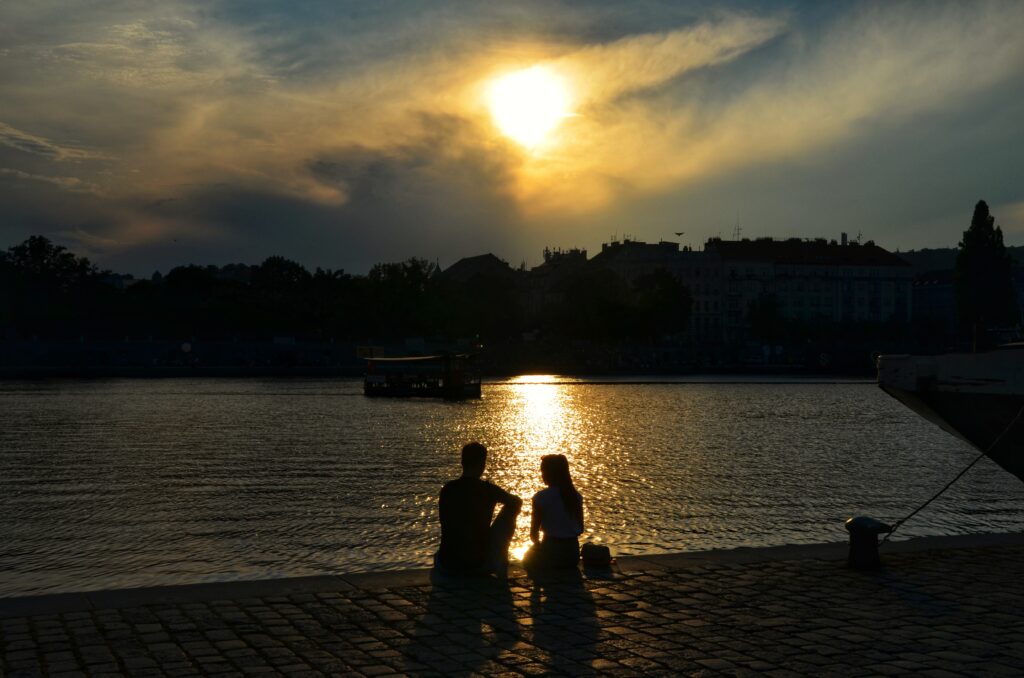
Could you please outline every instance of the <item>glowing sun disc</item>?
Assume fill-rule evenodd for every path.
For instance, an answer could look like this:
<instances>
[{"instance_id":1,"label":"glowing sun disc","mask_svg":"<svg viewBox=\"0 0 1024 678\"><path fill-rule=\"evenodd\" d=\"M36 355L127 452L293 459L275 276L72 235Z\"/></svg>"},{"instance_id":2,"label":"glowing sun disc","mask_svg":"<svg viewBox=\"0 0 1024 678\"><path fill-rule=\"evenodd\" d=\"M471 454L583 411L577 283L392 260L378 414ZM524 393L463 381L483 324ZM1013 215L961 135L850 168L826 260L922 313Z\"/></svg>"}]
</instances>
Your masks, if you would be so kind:
<instances>
[{"instance_id":1,"label":"glowing sun disc","mask_svg":"<svg viewBox=\"0 0 1024 678\"><path fill-rule=\"evenodd\" d=\"M495 80L488 91L488 105L495 124L502 133L529 148L536 146L569 115L569 99L567 87L563 79L548 69L540 66L514 72Z\"/></svg>"}]
</instances>

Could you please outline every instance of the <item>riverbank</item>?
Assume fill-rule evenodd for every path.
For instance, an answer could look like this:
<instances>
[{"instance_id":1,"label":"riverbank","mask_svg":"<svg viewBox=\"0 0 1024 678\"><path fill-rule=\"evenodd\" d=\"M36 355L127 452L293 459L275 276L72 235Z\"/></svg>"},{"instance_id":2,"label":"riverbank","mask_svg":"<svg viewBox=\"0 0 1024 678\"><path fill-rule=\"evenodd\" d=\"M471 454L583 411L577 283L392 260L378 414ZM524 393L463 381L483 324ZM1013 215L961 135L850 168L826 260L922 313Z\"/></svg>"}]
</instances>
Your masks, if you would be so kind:
<instances>
[{"instance_id":1,"label":"riverbank","mask_svg":"<svg viewBox=\"0 0 1024 678\"><path fill-rule=\"evenodd\" d=\"M62 341L50 340L4 340L0 336L0 379L73 378L173 378L360 377L365 373L367 347L348 342L298 340L290 336L263 341L142 339ZM529 345L529 351L511 350L499 346L480 351L467 345L436 345L414 342L375 347L378 355L404 356L448 352L474 352L479 370L485 378L500 379L526 374L558 374L568 376L672 376L702 374L809 377L832 376L875 378L874 354L866 349L855 363L821 359L824 353L813 351L809 359L768 361L762 353L746 359L710 360L679 356L680 346L630 345L599 348L577 342Z\"/></svg>"},{"instance_id":2,"label":"riverbank","mask_svg":"<svg viewBox=\"0 0 1024 678\"><path fill-rule=\"evenodd\" d=\"M508 581L432 581L429 570L341 575L0 599L0 674L9 676L125 674L143 676L179 676L208 674L361 675L372 676L403 673L525 675L550 673L636 675L704 674L851 675L1018 675L1024 662L1024 590L1019 585L1024 568L1024 533L914 539L885 545L881 572L860 572L845 568L845 543L620 558L613 572L535 583L515 570Z\"/></svg>"},{"instance_id":3,"label":"riverbank","mask_svg":"<svg viewBox=\"0 0 1024 678\"><path fill-rule=\"evenodd\" d=\"M211 366L179 367L108 367L98 366L66 367L0 367L0 381L10 381L36 379L319 379L363 379L366 368L362 365L335 367L221 367ZM824 372L788 367L751 369L737 368L696 368L673 370L599 370L583 371L561 370L551 366L527 366L520 369L498 369L484 372L481 376L485 382L504 381L525 375L554 375L596 383L648 383L652 380L706 378L711 381L725 379L771 380L771 383L783 383L787 379L797 383L808 381L856 381L873 382L877 376L873 371Z\"/></svg>"}]
</instances>

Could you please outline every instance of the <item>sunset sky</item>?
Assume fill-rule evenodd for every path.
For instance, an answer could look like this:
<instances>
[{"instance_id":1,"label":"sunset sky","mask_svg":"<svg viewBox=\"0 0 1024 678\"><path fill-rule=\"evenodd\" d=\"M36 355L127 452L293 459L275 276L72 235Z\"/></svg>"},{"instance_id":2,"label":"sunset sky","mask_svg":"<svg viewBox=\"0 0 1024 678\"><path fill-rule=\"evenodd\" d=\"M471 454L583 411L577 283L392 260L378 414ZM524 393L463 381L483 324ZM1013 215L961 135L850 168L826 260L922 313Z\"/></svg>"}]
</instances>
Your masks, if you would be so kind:
<instances>
[{"instance_id":1,"label":"sunset sky","mask_svg":"<svg viewBox=\"0 0 1024 678\"><path fill-rule=\"evenodd\" d=\"M183 263L255 263L275 253L315 266L364 273L372 263L421 256L448 266L460 257L491 251L512 263L538 264L543 247L585 247L593 253L613 235L700 245L711 235L730 236L738 217L744 236L838 237L843 230L893 249L955 246L979 198L987 199L1010 244L1024 244L1024 3L576 2L461 2L225 0L6 0L0 11L0 249L42 233L111 269L145 275Z\"/></svg>"}]
</instances>

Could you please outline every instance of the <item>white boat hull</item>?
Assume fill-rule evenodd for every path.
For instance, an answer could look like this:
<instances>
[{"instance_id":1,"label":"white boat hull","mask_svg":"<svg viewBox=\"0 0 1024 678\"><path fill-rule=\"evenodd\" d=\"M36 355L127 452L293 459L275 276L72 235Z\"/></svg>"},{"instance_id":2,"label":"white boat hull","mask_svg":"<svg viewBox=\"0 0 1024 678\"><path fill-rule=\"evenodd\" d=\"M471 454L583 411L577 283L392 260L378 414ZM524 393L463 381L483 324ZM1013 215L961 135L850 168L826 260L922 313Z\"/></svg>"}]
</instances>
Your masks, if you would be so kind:
<instances>
[{"instance_id":1,"label":"white boat hull","mask_svg":"<svg viewBox=\"0 0 1024 678\"><path fill-rule=\"evenodd\" d=\"M881 388L925 418L984 452L1005 469L1024 480L1024 349L1009 348L984 353L931 356L883 355L878 359L878 381Z\"/></svg>"}]
</instances>

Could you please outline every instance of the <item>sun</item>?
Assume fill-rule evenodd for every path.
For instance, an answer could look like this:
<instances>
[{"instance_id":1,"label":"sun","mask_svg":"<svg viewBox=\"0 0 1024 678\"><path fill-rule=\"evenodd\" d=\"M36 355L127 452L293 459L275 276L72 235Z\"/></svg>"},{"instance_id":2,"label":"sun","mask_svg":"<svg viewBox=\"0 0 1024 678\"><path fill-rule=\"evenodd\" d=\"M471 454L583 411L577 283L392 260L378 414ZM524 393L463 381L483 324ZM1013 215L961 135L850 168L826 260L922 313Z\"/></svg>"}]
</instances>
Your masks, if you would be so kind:
<instances>
[{"instance_id":1,"label":"sun","mask_svg":"<svg viewBox=\"0 0 1024 678\"><path fill-rule=\"evenodd\" d=\"M535 148L567 117L571 116L568 88L564 79L545 67L536 66L513 72L496 79L488 89L488 105L495 124L502 133L529 149Z\"/></svg>"}]
</instances>

